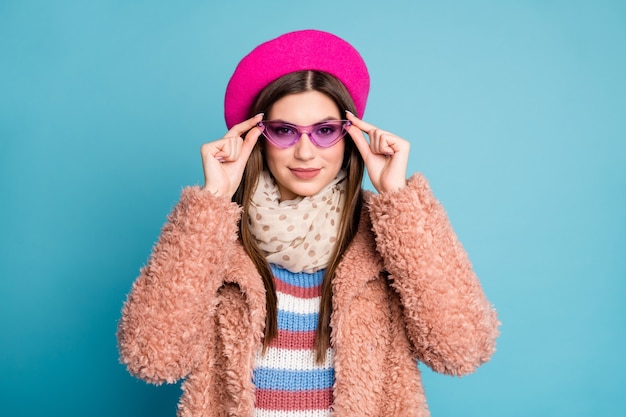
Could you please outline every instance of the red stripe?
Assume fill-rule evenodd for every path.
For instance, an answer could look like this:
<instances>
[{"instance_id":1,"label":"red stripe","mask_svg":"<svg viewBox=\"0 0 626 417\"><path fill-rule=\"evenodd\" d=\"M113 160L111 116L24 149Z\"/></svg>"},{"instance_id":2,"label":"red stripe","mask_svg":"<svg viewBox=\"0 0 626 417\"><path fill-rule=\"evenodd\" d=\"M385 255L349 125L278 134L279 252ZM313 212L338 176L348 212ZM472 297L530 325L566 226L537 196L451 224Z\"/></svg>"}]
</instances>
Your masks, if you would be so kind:
<instances>
[{"instance_id":1,"label":"red stripe","mask_svg":"<svg viewBox=\"0 0 626 417\"><path fill-rule=\"evenodd\" d=\"M278 279L275 279L276 291L297 297L309 299L321 296L321 286L307 288L295 286L284 282Z\"/></svg>"},{"instance_id":2,"label":"red stripe","mask_svg":"<svg viewBox=\"0 0 626 417\"><path fill-rule=\"evenodd\" d=\"M270 347L295 350L310 349L314 349L316 331L309 331L297 332L285 330L279 330L276 338L270 343Z\"/></svg>"},{"instance_id":3,"label":"red stripe","mask_svg":"<svg viewBox=\"0 0 626 417\"><path fill-rule=\"evenodd\" d=\"M332 406L333 399L332 388L322 390L300 391L267 390L259 389L256 390L256 408L270 410L282 410L286 411L305 410L311 410L328 409Z\"/></svg>"}]
</instances>

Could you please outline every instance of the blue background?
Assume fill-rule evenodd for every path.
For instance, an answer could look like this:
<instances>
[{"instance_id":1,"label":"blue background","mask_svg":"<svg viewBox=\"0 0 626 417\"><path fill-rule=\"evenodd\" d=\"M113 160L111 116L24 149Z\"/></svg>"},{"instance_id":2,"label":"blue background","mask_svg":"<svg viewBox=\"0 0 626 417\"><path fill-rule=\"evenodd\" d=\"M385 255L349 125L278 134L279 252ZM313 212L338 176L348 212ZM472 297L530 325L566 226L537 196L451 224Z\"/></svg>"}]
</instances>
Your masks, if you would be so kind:
<instances>
[{"instance_id":1,"label":"blue background","mask_svg":"<svg viewBox=\"0 0 626 417\"><path fill-rule=\"evenodd\" d=\"M173 416L180 391L179 385L154 387L132 378L118 362L115 333L122 303L183 186L202 182L199 146L225 133L221 104L226 83L238 60L257 44L290 30L314 28L332 31L352 42L367 60L373 81L365 119L412 141L411 171L424 171L448 213L503 324L496 356L476 373L463 379L437 375L424 368L424 382L433 416L624 416L623 393L626 386L626 261L626 3L622 1L415 1L381 0L295 2L181 1L57 1L3 0L0 9L0 416Z\"/></svg>"}]
</instances>

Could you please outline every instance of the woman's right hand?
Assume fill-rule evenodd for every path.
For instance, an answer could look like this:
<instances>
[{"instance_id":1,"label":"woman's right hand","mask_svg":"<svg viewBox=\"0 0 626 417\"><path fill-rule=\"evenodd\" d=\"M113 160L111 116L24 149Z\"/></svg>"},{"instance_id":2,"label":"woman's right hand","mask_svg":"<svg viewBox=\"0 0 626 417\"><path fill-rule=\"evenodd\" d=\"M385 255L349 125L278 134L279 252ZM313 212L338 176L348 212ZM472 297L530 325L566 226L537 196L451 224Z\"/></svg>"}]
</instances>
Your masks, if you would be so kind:
<instances>
[{"instance_id":1,"label":"woman's right hand","mask_svg":"<svg viewBox=\"0 0 626 417\"><path fill-rule=\"evenodd\" d=\"M204 189L217 196L226 196L230 198L233 196L240 184L247 161L261 133L256 124L262 120L263 114L259 114L247 120L232 127L223 138L212 142L206 143L201 146L201 152L205 181ZM241 137L245 134L245 138Z\"/></svg>"}]
</instances>

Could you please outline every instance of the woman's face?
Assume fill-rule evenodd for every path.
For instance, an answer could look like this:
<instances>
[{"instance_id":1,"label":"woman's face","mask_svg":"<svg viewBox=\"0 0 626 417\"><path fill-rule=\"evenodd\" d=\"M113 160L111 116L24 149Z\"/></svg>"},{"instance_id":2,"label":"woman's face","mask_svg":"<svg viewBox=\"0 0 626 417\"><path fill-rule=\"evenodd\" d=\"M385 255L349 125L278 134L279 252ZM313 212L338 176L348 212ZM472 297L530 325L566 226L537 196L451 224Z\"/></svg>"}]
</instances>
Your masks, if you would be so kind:
<instances>
[{"instance_id":1,"label":"woman's face","mask_svg":"<svg viewBox=\"0 0 626 417\"><path fill-rule=\"evenodd\" d=\"M328 148L319 148L313 144L307 134L302 134L300 140L290 148L279 148L265 140L265 156L269 169L277 184L281 197L281 201L291 200L299 196L311 196L317 194L336 177L342 166L345 147L345 138ZM267 120L278 120L301 126L308 126L329 119L342 119L340 112L334 101L324 94L316 91L288 95L275 102L266 116Z\"/></svg>"}]
</instances>

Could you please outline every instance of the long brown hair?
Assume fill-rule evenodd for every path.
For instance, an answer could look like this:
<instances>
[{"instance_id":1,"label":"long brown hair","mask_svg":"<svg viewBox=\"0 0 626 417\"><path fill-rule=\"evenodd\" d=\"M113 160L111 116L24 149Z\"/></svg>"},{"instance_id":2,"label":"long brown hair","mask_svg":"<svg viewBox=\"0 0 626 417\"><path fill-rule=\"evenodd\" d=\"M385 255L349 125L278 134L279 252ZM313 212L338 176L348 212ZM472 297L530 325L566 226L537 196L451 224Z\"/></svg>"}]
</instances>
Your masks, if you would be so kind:
<instances>
[{"instance_id":1,"label":"long brown hair","mask_svg":"<svg viewBox=\"0 0 626 417\"><path fill-rule=\"evenodd\" d=\"M344 158L342 167L347 173L347 180L345 208L341 215L337 242L322 283L322 291L318 324L315 341L316 359L319 363L323 362L330 344L330 317L332 309L332 280L338 266L358 227L363 200L361 185L364 171L364 163L353 141L347 136L345 140ZM262 170L267 169L262 152L263 141L259 140L250 156L240 184L232 199L244 208L239 227L239 236L245 250L252 260L263 280L266 290L266 306L267 310L263 346L264 351L278 334L277 313L277 298L273 275L263 253L259 249L250 231L248 213L251 198ZM268 114L273 104L284 96L310 91L318 91L330 97L335 103L342 114L345 109L357 114L353 100L343 84L332 75L317 71L297 71L284 76L271 83L258 95L249 112L250 117L259 113Z\"/></svg>"}]
</instances>

